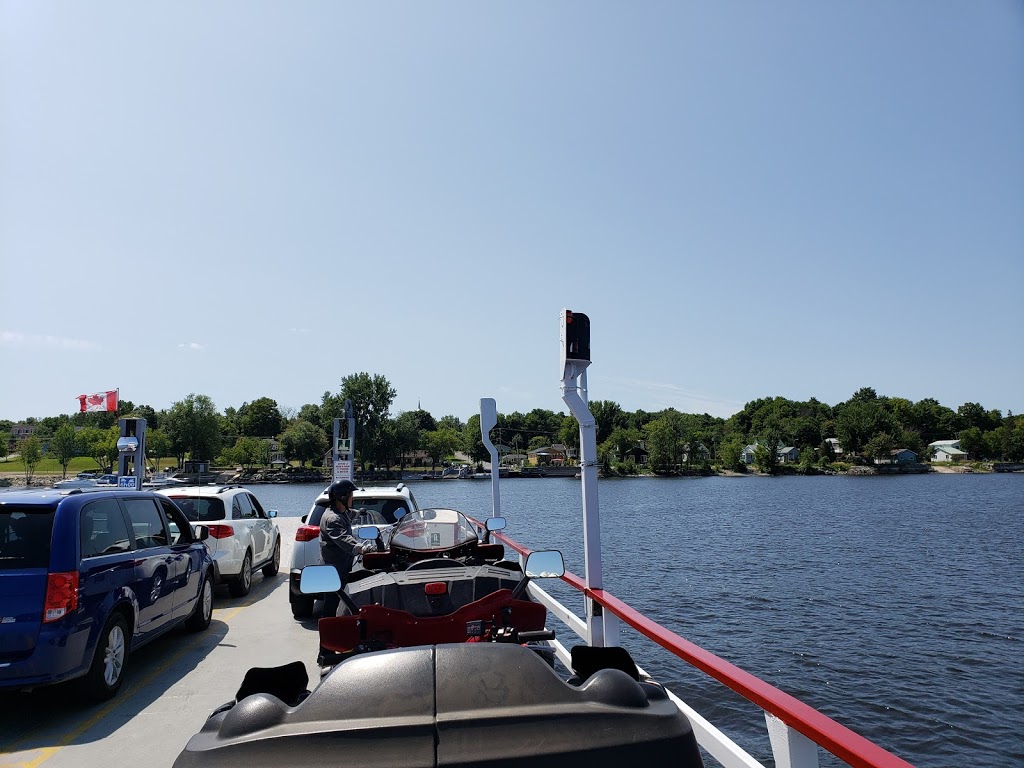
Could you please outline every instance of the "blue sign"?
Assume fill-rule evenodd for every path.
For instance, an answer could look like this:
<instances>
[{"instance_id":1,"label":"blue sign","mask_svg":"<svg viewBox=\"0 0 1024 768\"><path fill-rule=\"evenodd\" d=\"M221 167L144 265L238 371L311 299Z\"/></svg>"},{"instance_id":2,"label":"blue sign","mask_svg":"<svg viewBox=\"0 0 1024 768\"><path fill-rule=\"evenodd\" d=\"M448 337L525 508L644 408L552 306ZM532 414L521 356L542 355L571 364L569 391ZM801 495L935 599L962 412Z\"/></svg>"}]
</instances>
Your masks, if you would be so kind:
<instances>
[{"instance_id":1,"label":"blue sign","mask_svg":"<svg viewBox=\"0 0 1024 768\"><path fill-rule=\"evenodd\" d=\"M137 489L137 478L134 476L124 476L118 478L118 488L133 489Z\"/></svg>"}]
</instances>

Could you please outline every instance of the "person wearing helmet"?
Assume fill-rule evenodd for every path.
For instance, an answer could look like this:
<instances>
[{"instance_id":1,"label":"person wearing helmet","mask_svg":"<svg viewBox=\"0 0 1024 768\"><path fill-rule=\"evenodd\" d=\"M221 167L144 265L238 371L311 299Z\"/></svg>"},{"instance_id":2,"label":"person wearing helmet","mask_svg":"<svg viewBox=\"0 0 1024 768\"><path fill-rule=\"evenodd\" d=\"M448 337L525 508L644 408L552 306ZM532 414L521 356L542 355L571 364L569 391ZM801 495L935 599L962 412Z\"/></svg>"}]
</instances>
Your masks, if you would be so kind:
<instances>
[{"instance_id":1,"label":"person wearing helmet","mask_svg":"<svg viewBox=\"0 0 1024 768\"><path fill-rule=\"evenodd\" d=\"M325 564L334 566L339 574L341 585L338 593L328 593L324 600L322 616L336 616L341 601L340 592L344 590L356 555L365 549L364 542L359 541L353 533L352 522L359 510L352 510L353 497L356 485L351 480L341 480L331 485L327 492L329 505L320 520L320 545L322 558Z\"/></svg>"}]
</instances>

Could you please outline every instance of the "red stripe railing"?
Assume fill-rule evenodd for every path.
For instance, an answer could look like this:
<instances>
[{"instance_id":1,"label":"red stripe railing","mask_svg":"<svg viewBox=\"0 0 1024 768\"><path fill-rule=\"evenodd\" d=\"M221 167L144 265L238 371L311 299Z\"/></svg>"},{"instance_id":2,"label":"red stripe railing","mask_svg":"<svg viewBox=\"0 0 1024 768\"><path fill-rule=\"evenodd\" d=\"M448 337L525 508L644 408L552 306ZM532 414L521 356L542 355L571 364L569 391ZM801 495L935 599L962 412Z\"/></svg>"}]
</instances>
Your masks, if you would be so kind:
<instances>
[{"instance_id":1,"label":"red stripe railing","mask_svg":"<svg viewBox=\"0 0 1024 768\"><path fill-rule=\"evenodd\" d=\"M640 633L683 660L714 678L816 743L854 768L914 768L911 764L890 753L799 700L720 658L647 618L624 602L605 590L587 589L582 578L568 571L561 579L599 604ZM532 551L505 535L495 534L498 538L524 557Z\"/></svg>"}]
</instances>

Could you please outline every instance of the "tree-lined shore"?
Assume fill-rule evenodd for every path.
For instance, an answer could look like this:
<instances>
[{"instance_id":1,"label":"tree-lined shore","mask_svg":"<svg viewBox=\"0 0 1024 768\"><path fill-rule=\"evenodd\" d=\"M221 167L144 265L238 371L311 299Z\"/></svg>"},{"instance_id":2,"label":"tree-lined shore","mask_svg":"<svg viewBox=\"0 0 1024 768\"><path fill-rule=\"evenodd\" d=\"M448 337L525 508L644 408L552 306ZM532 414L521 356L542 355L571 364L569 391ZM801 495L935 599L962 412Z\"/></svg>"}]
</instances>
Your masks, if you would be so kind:
<instances>
[{"instance_id":1,"label":"tree-lined shore","mask_svg":"<svg viewBox=\"0 0 1024 768\"><path fill-rule=\"evenodd\" d=\"M357 461L362 468L403 468L414 460L428 459L432 469L460 451L479 462L490 458L480 438L478 414L464 422L452 415L437 417L422 409L391 414L397 391L383 375L362 372L343 377L337 393L324 392L319 403L293 410L280 407L271 396L219 410L209 396L191 393L164 411L123 399L118 413L78 413L27 419L23 422L0 421L0 431L9 435L7 454L17 454L27 473L45 457L58 460L64 474L75 457L89 457L104 471L116 463L117 418L127 416L147 419L147 451L152 463L167 459L181 467L186 458L248 469L269 465L274 445L291 465L320 465L329 448L334 418L344 418L344 401L351 401L356 421ZM1024 461L1024 418L969 402L953 410L929 398L915 402L899 397L880 396L867 386L833 407L814 398L801 402L779 397L756 399L727 419L666 409L658 412L626 411L613 401L592 400L601 465L606 473L636 474L642 460L647 471L668 472L715 468L725 471L745 470L742 458L746 446L756 446L756 468L770 474L780 471L782 459L769 446L790 446L798 450L797 467L808 473L885 460L896 449L908 449L927 461L929 442L957 439L969 461ZM555 445L577 450L580 430L574 417L542 408L500 415L491 437L505 455L525 456L529 450ZM14 427L31 426L31 434L16 439ZM835 441L842 447L842 456L834 455Z\"/></svg>"}]
</instances>

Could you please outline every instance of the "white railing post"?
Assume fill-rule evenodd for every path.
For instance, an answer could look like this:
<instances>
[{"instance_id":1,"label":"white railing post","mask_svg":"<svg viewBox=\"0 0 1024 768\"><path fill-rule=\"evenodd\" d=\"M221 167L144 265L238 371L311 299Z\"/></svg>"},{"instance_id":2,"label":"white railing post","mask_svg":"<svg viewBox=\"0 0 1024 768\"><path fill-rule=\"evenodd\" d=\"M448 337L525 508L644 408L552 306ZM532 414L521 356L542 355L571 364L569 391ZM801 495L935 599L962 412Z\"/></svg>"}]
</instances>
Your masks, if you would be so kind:
<instances>
[{"instance_id":1,"label":"white railing post","mask_svg":"<svg viewBox=\"0 0 1024 768\"><path fill-rule=\"evenodd\" d=\"M783 721L765 710L766 724L775 762L777 768L818 768L819 764L818 751L818 745L802 734L786 725Z\"/></svg>"},{"instance_id":2,"label":"white railing post","mask_svg":"<svg viewBox=\"0 0 1024 768\"><path fill-rule=\"evenodd\" d=\"M590 364L589 317L563 308L560 317L562 398L580 425L580 464L582 487L584 546L585 564L585 584L588 589L603 589L599 508L598 504L596 428L595 421L581 392L579 381ZM589 644L597 646L606 645L603 607L586 597L586 612Z\"/></svg>"}]
</instances>

